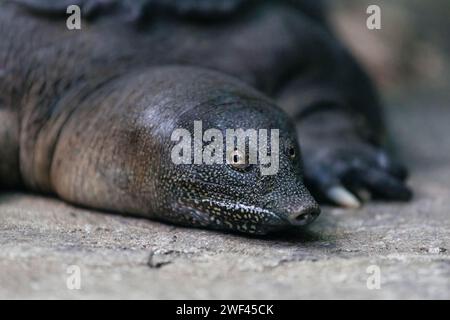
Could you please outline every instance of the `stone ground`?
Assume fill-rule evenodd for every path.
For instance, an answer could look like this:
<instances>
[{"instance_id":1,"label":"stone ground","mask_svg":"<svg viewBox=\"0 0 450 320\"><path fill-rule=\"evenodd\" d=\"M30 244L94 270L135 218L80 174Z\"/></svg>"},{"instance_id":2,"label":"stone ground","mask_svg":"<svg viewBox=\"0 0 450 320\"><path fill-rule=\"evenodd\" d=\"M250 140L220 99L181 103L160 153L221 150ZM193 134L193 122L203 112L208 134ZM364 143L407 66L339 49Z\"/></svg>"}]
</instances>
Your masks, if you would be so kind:
<instances>
[{"instance_id":1,"label":"stone ground","mask_svg":"<svg viewBox=\"0 0 450 320\"><path fill-rule=\"evenodd\" d=\"M390 120L395 124L394 135L401 146L402 154L412 168L413 174L410 182L416 193L414 201L408 204L388 203L373 203L360 210L346 210L327 208L311 228L269 238L252 238L200 230L185 229L146 220L95 212L74 207L57 200L28 194L10 193L0 195L0 298L67 298L71 299L108 298L194 298L218 299L237 298L295 299L300 298L381 298L385 299L450 298L450 125L450 98L428 105L428 99L413 98L402 107L392 108ZM66 284L69 265L79 265L81 273L81 290L69 290ZM368 290L367 285L367 268L373 264L380 268L381 285L379 290Z\"/></svg>"}]
</instances>

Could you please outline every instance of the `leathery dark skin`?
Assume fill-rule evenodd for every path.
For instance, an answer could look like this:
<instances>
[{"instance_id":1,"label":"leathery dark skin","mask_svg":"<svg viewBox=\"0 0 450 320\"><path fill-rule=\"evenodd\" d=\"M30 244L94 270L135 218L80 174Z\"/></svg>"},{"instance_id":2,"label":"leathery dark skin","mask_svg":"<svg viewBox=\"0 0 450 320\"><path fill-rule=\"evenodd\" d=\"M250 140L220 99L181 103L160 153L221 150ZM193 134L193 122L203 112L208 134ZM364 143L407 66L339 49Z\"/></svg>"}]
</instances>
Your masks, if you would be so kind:
<instances>
[{"instance_id":1,"label":"leathery dark skin","mask_svg":"<svg viewBox=\"0 0 450 320\"><path fill-rule=\"evenodd\" d=\"M55 195L71 203L87 207L141 216L186 226L261 234L309 224L319 215L320 209L314 198L346 207L359 207L364 194L388 200L409 200L412 192L405 186L406 170L385 152L386 135L378 97L369 78L333 34L321 5L314 1L176 0L172 1L80 0L71 2L80 6L85 17L82 30L67 30L65 22L67 1L33 0L0 1L0 184L4 189L23 188L36 192ZM192 130L194 121L202 121L204 128L216 128L225 133L226 129L279 129L279 172L273 175L263 175L258 164L174 164L170 157L174 143L170 136L177 127Z\"/></svg>"}]
</instances>

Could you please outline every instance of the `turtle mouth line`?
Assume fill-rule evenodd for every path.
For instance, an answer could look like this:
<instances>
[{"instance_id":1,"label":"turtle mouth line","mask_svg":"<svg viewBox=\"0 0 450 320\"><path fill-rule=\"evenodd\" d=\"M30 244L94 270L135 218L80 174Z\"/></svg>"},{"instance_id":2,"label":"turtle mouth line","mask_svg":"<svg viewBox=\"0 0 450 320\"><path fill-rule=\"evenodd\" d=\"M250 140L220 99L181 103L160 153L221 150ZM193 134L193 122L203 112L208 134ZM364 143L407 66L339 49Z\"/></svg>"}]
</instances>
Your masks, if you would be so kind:
<instances>
[{"instance_id":1,"label":"turtle mouth line","mask_svg":"<svg viewBox=\"0 0 450 320\"><path fill-rule=\"evenodd\" d=\"M208 197L200 197L198 198L186 198L182 201L185 208L192 214L203 221L204 225L208 225L213 228L225 229L247 233L258 234L265 234L275 232L294 227L303 227L308 225L316 219L320 212L316 207L301 206L293 210L286 210L274 208L266 208L259 206L246 204L231 200L216 199Z\"/></svg>"},{"instance_id":2,"label":"turtle mouth line","mask_svg":"<svg viewBox=\"0 0 450 320\"><path fill-rule=\"evenodd\" d=\"M252 222L259 225L263 225L275 227L280 227L292 225L289 219L283 215L271 210L262 208L262 207L254 205L249 205L238 202L227 202L209 198L205 198L198 200L201 207L205 206L207 208L215 208L217 211L231 214L236 216L245 217L249 220L253 219ZM247 221L241 221L244 223Z\"/></svg>"},{"instance_id":3,"label":"turtle mouth line","mask_svg":"<svg viewBox=\"0 0 450 320\"><path fill-rule=\"evenodd\" d=\"M320 214L320 209L312 208L302 208L290 213L278 212L252 205L247 205L240 203L228 203L212 199L203 199L199 201L210 206L212 205L230 212L238 212L246 214L251 214L262 215L268 218L265 224L273 226L306 226L313 222Z\"/></svg>"}]
</instances>

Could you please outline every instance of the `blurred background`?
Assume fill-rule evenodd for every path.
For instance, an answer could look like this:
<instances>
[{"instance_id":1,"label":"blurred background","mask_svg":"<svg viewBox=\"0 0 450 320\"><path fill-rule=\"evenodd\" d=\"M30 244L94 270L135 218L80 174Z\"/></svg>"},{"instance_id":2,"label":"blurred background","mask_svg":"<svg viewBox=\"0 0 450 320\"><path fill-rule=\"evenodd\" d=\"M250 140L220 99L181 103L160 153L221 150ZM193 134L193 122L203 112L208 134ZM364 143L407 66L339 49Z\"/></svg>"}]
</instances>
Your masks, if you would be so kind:
<instances>
[{"instance_id":1,"label":"blurred background","mask_svg":"<svg viewBox=\"0 0 450 320\"><path fill-rule=\"evenodd\" d=\"M433 94L449 94L450 48L450 0L435 0L431 1L413 0L328 0L332 20L337 32L344 40L361 63L363 63L385 96L403 94L407 91L414 90L414 94L426 95ZM366 27L367 11L368 5L378 5L381 9L381 30L370 30Z\"/></svg>"}]
</instances>

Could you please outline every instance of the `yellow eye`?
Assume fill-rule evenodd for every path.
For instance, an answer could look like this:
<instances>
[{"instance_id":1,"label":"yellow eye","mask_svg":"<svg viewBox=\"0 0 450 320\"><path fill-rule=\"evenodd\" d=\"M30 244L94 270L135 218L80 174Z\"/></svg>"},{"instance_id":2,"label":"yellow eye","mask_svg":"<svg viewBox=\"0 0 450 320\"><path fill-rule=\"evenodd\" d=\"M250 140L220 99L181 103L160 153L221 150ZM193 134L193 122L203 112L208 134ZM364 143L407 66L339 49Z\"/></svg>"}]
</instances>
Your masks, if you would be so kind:
<instances>
[{"instance_id":1,"label":"yellow eye","mask_svg":"<svg viewBox=\"0 0 450 320\"><path fill-rule=\"evenodd\" d=\"M243 170L247 168L249 165L246 160L244 154L240 151L236 149L232 151L231 151L228 156L228 163L234 168L239 170Z\"/></svg>"}]
</instances>

